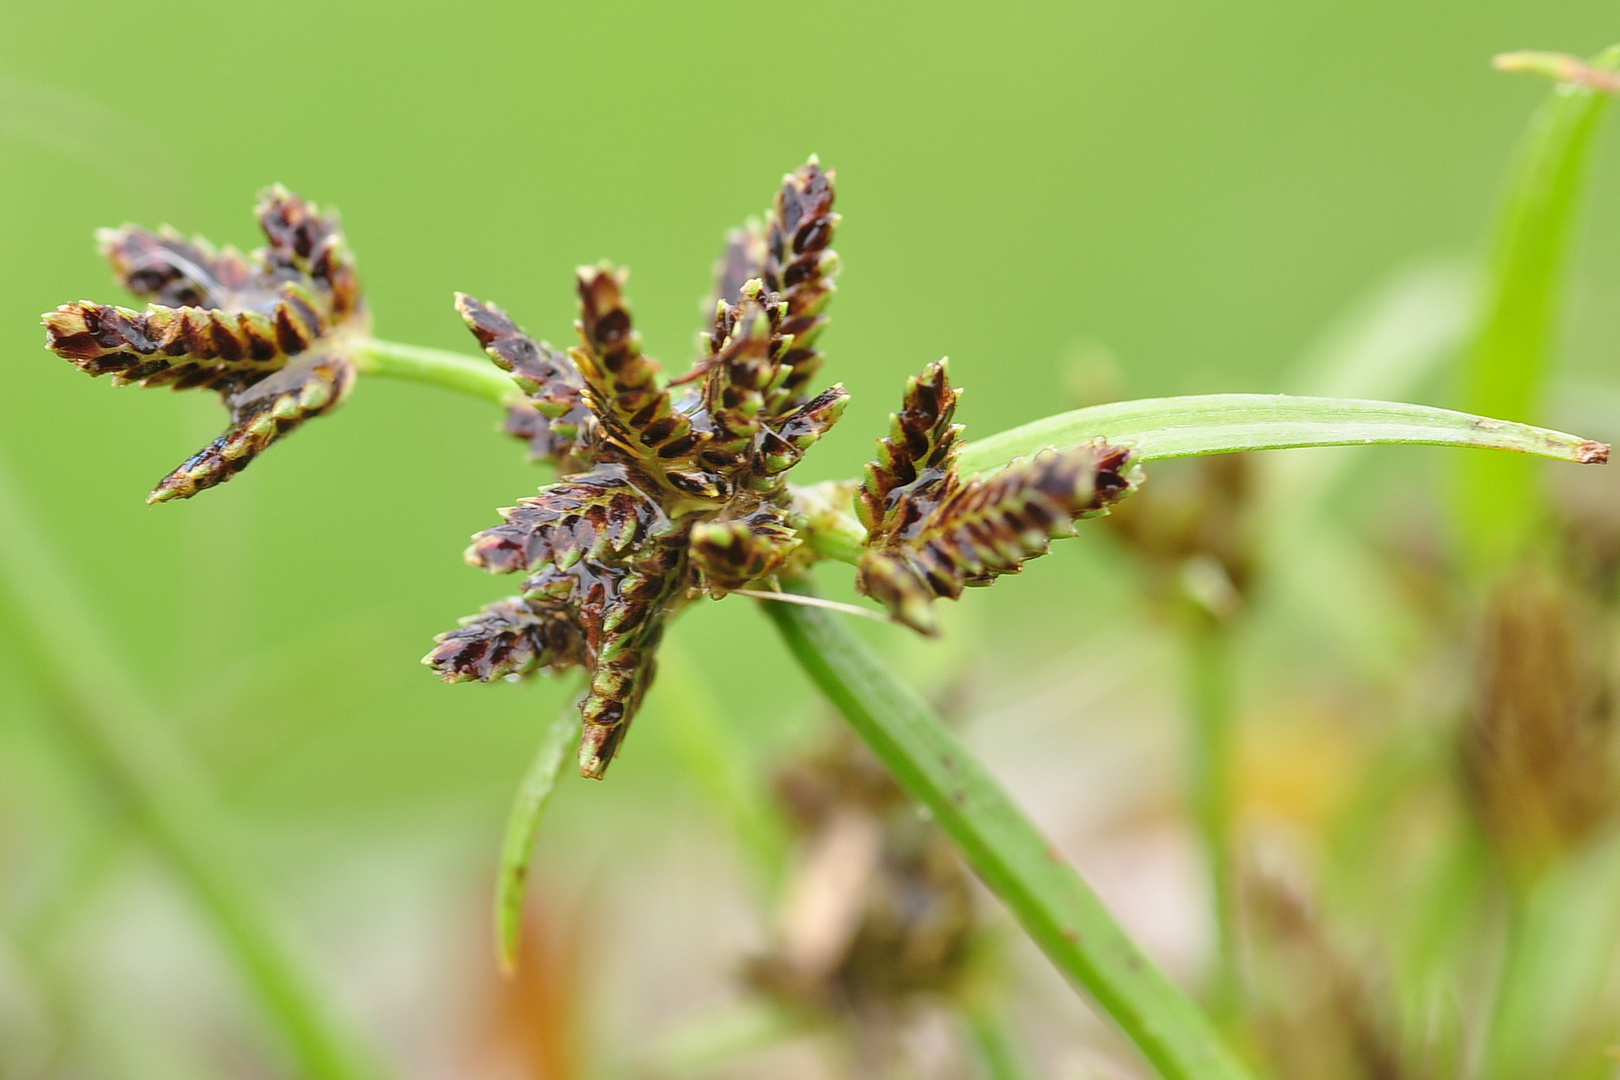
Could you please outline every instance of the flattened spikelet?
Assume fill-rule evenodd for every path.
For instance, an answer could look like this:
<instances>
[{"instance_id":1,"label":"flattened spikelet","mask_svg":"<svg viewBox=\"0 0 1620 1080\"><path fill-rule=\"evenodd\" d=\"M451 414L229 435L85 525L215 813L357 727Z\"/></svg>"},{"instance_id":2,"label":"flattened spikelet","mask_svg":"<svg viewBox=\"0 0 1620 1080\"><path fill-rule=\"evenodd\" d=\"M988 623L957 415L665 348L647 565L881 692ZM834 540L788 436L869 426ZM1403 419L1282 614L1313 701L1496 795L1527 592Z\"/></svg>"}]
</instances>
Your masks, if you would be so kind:
<instances>
[{"instance_id":1,"label":"flattened spikelet","mask_svg":"<svg viewBox=\"0 0 1620 1080\"><path fill-rule=\"evenodd\" d=\"M513 375L515 382L530 396L529 404L510 407L504 429L529 443L532 457L548 459L566 472L583 467L586 444L595 436L596 420L585 402L583 378L567 355L544 342L536 341L515 324L503 310L462 293L456 293L456 306L468 327L495 364Z\"/></svg>"},{"instance_id":2,"label":"flattened spikelet","mask_svg":"<svg viewBox=\"0 0 1620 1080\"><path fill-rule=\"evenodd\" d=\"M458 294L458 310L493 362L512 375L530 401L510 411L506 429L528 440L535 456L552 459L566 475L502 513L503 522L474 536L467 561L493 572L524 572L523 604L561 606L580 630L579 662L590 672L580 753L581 774L599 778L612 759L653 678L656 649L669 618L693 595L720 595L777 573L801 545L790 522L784 474L839 418L849 395L837 386L806 400L800 390L820 360L809 344L823 323L822 310L831 291L832 174L813 162L787 179L767 226L734 231L716 272L716 313L700 360L673 384L642 348L624 294L625 275L605 264L578 270L579 344L565 355L526 334L498 307ZM483 678L540 669L515 626L529 626L528 615L499 606L444 637L428 661L450 677Z\"/></svg>"},{"instance_id":3,"label":"flattened spikelet","mask_svg":"<svg viewBox=\"0 0 1620 1080\"><path fill-rule=\"evenodd\" d=\"M487 605L481 614L463 620L460 628L437 636L435 649L422 661L435 669L446 682L489 681L576 666L583 662L583 636L568 610L560 605L533 604L517 597Z\"/></svg>"},{"instance_id":4,"label":"flattened spikelet","mask_svg":"<svg viewBox=\"0 0 1620 1080\"><path fill-rule=\"evenodd\" d=\"M1026 561L1047 552L1050 539L1072 535L1074 519L1103 510L1130 490L1127 450L1099 442L1063 452L1045 451L1030 460L1016 462L987 479L962 480L955 468L959 427L951 423L957 399L941 360L910 381L901 410L892 417L890 436L879 441L880 457L869 465L859 495L858 511L870 534L857 567L857 589L886 606L894 618L925 634L938 633L933 599L959 597L964 587L989 584L998 575L1018 572Z\"/></svg>"}]
</instances>

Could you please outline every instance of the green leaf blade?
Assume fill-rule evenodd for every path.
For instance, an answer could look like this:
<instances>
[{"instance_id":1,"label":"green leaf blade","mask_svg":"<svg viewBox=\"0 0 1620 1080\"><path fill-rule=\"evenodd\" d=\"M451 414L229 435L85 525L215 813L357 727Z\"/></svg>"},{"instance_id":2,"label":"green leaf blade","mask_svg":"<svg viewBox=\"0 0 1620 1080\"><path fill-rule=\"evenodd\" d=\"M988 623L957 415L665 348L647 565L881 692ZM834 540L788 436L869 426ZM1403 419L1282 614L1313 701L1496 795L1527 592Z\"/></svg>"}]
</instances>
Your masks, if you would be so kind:
<instances>
[{"instance_id":1,"label":"green leaf blade","mask_svg":"<svg viewBox=\"0 0 1620 1080\"><path fill-rule=\"evenodd\" d=\"M1463 407L1485 415L1538 416L1556 331L1574 221L1596 127L1607 104L1607 96L1586 86L1560 85L1536 114L1517 155L1500 214L1479 330L1463 374ZM1458 508L1476 569L1494 565L1520 548L1544 510L1531 462L1491 457L1463 461L1458 480ZM1620 68L1619 45L1592 60L1592 70L1605 73Z\"/></svg>"},{"instance_id":2,"label":"green leaf blade","mask_svg":"<svg viewBox=\"0 0 1620 1080\"><path fill-rule=\"evenodd\" d=\"M520 943L528 873L543 814L555 789L570 750L578 740L583 722L578 706L571 694L568 702L544 730L540 743L513 801L503 836L497 879L495 903L498 954L502 970L511 973L516 967Z\"/></svg>"},{"instance_id":3,"label":"green leaf blade","mask_svg":"<svg viewBox=\"0 0 1620 1080\"><path fill-rule=\"evenodd\" d=\"M1210 1023L1132 942L1091 889L919 696L885 669L839 619L823 609L768 602L763 606L805 671L908 792L927 807L986 885L1004 902L1038 946L1070 981L1086 991L1166 1080L1245 1080L1248 1074L1221 1042Z\"/></svg>"},{"instance_id":4,"label":"green leaf blade","mask_svg":"<svg viewBox=\"0 0 1620 1080\"><path fill-rule=\"evenodd\" d=\"M1256 450L1383 443L1463 446L1502 450L1583 463L1606 462L1609 448L1604 444L1547 429L1414 404L1284 395L1220 394L1117 402L1063 413L969 443L958 461L964 473L984 473L1048 447L1067 448L1099 438L1132 448L1138 461Z\"/></svg>"}]
</instances>

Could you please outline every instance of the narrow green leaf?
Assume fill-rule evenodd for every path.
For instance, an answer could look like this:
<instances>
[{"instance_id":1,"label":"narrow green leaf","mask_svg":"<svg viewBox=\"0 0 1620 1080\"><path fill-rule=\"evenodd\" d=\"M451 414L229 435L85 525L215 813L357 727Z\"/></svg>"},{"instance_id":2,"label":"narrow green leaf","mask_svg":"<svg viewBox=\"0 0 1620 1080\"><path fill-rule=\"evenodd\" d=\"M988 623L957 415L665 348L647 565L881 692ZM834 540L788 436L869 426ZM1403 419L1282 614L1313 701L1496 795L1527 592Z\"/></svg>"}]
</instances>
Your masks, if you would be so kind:
<instances>
[{"instance_id":1,"label":"narrow green leaf","mask_svg":"<svg viewBox=\"0 0 1620 1080\"><path fill-rule=\"evenodd\" d=\"M1284 395L1224 394L1137 400L1099 405L1053 416L966 444L959 465L966 474L987 472L1048 447L1066 448L1098 438L1133 448L1140 462L1198 455L1272 449L1381 443L1467 446L1511 451L1584 463L1605 463L1609 446L1556 431L1414 404Z\"/></svg>"},{"instance_id":2,"label":"narrow green leaf","mask_svg":"<svg viewBox=\"0 0 1620 1080\"><path fill-rule=\"evenodd\" d=\"M542 817L571 748L578 743L582 724L581 713L571 693L568 702L550 722L542 734L541 741L517 792L509 814L503 838L497 879L495 905L498 953L502 968L509 973L515 970L521 937L525 894L529 868Z\"/></svg>"},{"instance_id":3,"label":"narrow green leaf","mask_svg":"<svg viewBox=\"0 0 1620 1080\"><path fill-rule=\"evenodd\" d=\"M1556 332L1571 232L1595 128L1607 103L1607 96L1584 85L1558 85L1531 123L1512 170L1497 229L1485 303L1477 338L1463 376L1463 407L1486 415L1532 417L1540 413L1550 354ZM1530 461L1481 456L1461 463L1458 509L1476 568L1486 569L1520 549L1545 509ZM1594 59L1591 67L1602 73L1620 68L1619 45Z\"/></svg>"},{"instance_id":4,"label":"narrow green leaf","mask_svg":"<svg viewBox=\"0 0 1620 1080\"><path fill-rule=\"evenodd\" d=\"M767 602L763 606L806 672L883 762L897 781L929 810L985 884L1008 906L1025 930L1066 977L1089 994L1166 1080L1238 1080L1249 1075L1221 1043L1209 1022L1124 933L1090 888L920 697L890 674L838 618L823 609Z\"/></svg>"}]
</instances>

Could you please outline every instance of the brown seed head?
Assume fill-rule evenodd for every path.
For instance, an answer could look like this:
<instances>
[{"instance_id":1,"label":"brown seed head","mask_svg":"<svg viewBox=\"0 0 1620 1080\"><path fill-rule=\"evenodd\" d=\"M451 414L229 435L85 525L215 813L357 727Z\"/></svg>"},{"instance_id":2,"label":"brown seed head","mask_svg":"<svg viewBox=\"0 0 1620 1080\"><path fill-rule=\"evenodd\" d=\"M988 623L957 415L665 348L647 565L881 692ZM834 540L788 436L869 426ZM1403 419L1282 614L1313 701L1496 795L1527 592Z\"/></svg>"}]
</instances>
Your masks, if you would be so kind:
<instances>
[{"instance_id":1,"label":"brown seed head","mask_svg":"<svg viewBox=\"0 0 1620 1080\"><path fill-rule=\"evenodd\" d=\"M486 570L527 574L521 597L495 605L442 638L427 659L449 681L498 677L578 664L590 673L580 754L582 774L599 778L612 759L651 682L663 627L683 603L704 591L717 596L776 574L801 543L790 523L784 474L837 421L848 395L838 386L807 399L797 391L819 360L802 336L818 333L831 276L831 176L813 163L788 178L768 233L734 233L719 269L720 304L702 356L687 375L672 382L643 350L624 293L625 275L604 264L578 271L579 345L564 354L529 336L500 309L467 296L457 297L462 317L495 363L512 374L530 401L510 414L507 427L565 474L501 514L504 522L475 536L466 558Z\"/></svg>"},{"instance_id":2,"label":"brown seed head","mask_svg":"<svg viewBox=\"0 0 1620 1080\"><path fill-rule=\"evenodd\" d=\"M354 264L335 213L325 214L278 185L262 195L257 212L269 245L245 256L231 249L217 251L201 239L188 241L168 229L155 233L131 226L99 233L101 247L120 283L150 304L141 312L82 300L43 315L48 347L93 377L111 373L115 384L218 391L232 418L226 432L159 482L148 502L185 498L232 478L270 445L308 420L336 408L354 384L354 344L370 327Z\"/></svg>"},{"instance_id":3,"label":"brown seed head","mask_svg":"<svg viewBox=\"0 0 1620 1080\"><path fill-rule=\"evenodd\" d=\"M857 567L857 589L888 607L894 618L927 635L939 632L932 602L937 597L958 598L964 587L990 584L999 575L1019 572L1024 562L1047 552L1049 540L1073 534L1073 520L1105 509L1132 489L1127 450L1098 442L1063 452L1046 451L985 478L963 479L955 468L959 427L951 422L958 395L950 385L943 360L909 382L901 410L892 417L890 435L879 442L880 457L868 465L857 508L868 530L867 547Z\"/></svg>"},{"instance_id":4,"label":"brown seed head","mask_svg":"<svg viewBox=\"0 0 1620 1080\"><path fill-rule=\"evenodd\" d=\"M1612 819L1620 791L1616 785L1616 727L1605 657L1607 637L1599 618L1567 590L1544 576L1526 574L1501 586L1488 604L1478 667L1478 692L1465 732L1462 754L1467 790L1498 856L1516 875L1534 875L1549 862L1584 841Z\"/></svg>"}]
</instances>

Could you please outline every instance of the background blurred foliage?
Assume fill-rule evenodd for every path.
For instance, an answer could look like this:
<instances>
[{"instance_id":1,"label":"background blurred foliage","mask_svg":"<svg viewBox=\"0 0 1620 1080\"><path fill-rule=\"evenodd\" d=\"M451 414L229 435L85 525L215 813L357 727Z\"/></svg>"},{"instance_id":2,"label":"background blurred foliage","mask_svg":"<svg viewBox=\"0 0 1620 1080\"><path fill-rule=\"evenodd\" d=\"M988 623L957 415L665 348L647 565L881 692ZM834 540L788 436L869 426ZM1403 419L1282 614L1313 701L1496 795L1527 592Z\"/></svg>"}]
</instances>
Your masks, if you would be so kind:
<instances>
[{"instance_id":1,"label":"background blurred foliage","mask_svg":"<svg viewBox=\"0 0 1620 1080\"><path fill-rule=\"evenodd\" d=\"M1615 3L1290 3L761 6L143 2L11 0L0 22L0 452L130 659L251 829L257 859L285 886L356 1011L400 1027L483 986L483 902L501 815L540 726L562 699L556 686L443 687L415 663L438 631L500 590L458 559L467 536L539 481L484 404L409 385L364 382L339 414L275 448L240 481L182 506L144 507L149 484L221 426L213 400L94 385L41 350L37 314L69 299L113 296L90 232L128 220L252 247L252 194L275 180L343 213L383 338L473 351L449 304L456 288L499 302L540 337L570 339L572 266L608 257L633 269L629 292L651 352L680 366L690 355L723 230L762 209L779 176L813 151L840 172L842 289L823 348L855 400L801 479L854 475L910 373L949 353L972 437L1072 405L1076 366L1105 343L1129 395L1309 388L1304 362L1353 303L1417 261L1479 254L1511 150L1544 85L1491 72L1489 55L1520 46L1592 51L1617 36ZM1133 566L1105 536L1089 535L949 613L944 644L922 644L889 627L868 635L926 687L970 665L976 741L1062 841L1070 812L1107 820L1111 760L1152 770L1130 779L1174 804L1176 734L1155 721L1176 708L1152 676L1172 663ZM1446 696L1420 687L1368 698L1397 678L1409 607L1338 637L1284 607L1249 643L1250 801L1304 827L1338 827L1340 845L1369 844L1339 817L1365 759L1402 761L1409 744L1340 730L1371 723L1382 737ZM4 909L25 914L83 865L102 879L66 935L73 978L117 968L110 996L179 969L229 987L202 944L154 915L136 946L114 947L157 889L105 834L93 795L63 774L12 657L28 627L0 621L0 876ZM683 912L682 876L738 875L667 730L668 700L656 689L609 784L566 784L546 828L539 871L565 899L614 879L660 882L657 903ZM676 623L670 662L688 666L732 736L766 758L805 738L823 713L756 612L736 602L699 606ZM1578 245L1560 369L1613 380L1620 221L1612 152L1599 149ZM1391 551L1424 538L1389 522L1432 521L1437 452L1387 450L1321 511ZM683 924L641 913L631 943L591 976L628 1018L668 1008L632 992L690 953L646 954ZM1153 929L1162 894L1188 884L1175 871L1115 891L1150 948L1187 936ZM449 913L388 902L402 875L434 880ZM1037 763L1000 749L1010 731L1052 747ZM115 1075L183 1075L180 1065L129 1058ZM1453 404L1446 373L1402 395ZM1080 848L1081 869L1110 878L1109 853ZM721 984L736 963L720 954L704 977Z\"/></svg>"}]
</instances>

